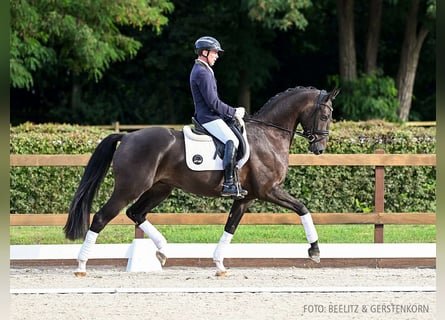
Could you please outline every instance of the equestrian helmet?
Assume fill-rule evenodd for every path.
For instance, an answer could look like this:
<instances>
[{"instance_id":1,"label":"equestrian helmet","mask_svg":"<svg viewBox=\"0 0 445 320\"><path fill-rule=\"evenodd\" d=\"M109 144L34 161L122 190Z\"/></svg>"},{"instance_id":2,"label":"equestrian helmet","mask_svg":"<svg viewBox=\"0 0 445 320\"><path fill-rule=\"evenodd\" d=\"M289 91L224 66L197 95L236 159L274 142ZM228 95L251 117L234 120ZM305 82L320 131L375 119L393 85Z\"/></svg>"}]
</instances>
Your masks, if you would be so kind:
<instances>
[{"instance_id":1,"label":"equestrian helmet","mask_svg":"<svg viewBox=\"0 0 445 320\"><path fill-rule=\"evenodd\" d=\"M195 41L195 52L200 55L202 52L202 50L215 50L220 52L224 51L221 46L219 42L215 38L208 36L204 36Z\"/></svg>"}]
</instances>

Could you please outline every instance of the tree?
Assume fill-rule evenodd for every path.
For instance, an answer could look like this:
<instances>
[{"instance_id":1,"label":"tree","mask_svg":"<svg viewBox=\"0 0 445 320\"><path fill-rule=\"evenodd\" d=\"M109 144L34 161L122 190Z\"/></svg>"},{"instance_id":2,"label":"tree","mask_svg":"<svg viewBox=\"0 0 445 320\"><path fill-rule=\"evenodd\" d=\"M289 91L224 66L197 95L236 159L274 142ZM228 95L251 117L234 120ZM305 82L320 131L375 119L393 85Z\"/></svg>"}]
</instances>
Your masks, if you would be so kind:
<instances>
[{"instance_id":1,"label":"tree","mask_svg":"<svg viewBox=\"0 0 445 320\"><path fill-rule=\"evenodd\" d=\"M301 10L309 8L313 3L309 0L280 0L276 1L256 0L244 0L246 6L248 11L248 15L251 20L259 23L270 29L278 29L286 31L294 27L301 30L304 30L308 23Z\"/></svg>"},{"instance_id":2,"label":"tree","mask_svg":"<svg viewBox=\"0 0 445 320\"><path fill-rule=\"evenodd\" d=\"M32 89L33 83L33 73L45 67L55 67L64 68L66 72L75 76L85 73L90 79L99 80L111 63L135 56L141 44L133 39L121 33L118 27L127 25L139 28L150 26L158 33L168 20L165 14L173 10L173 5L167 0L152 0L148 1L130 0L111 1L105 0L86 1L68 0L63 1L41 0L10 0L11 16L10 32L11 36L10 75L12 87Z\"/></svg>"},{"instance_id":3,"label":"tree","mask_svg":"<svg viewBox=\"0 0 445 320\"><path fill-rule=\"evenodd\" d=\"M330 77L330 81L341 87L343 94L339 96L338 102L341 106L337 113L339 117L357 121L377 118L392 121L397 120L396 112L397 108L396 90L394 80L388 76L384 76L383 71L377 69L377 59L379 44L382 10L382 0L371 0L368 5L360 3L359 9L355 8L354 0L337 0L337 8L339 37L339 77L334 76ZM360 16L361 10L368 12L368 21L364 60L364 70L358 70L356 58L355 31L354 21L356 11ZM358 24L358 34L364 33Z\"/></svg>"},{"instance_id":4,"label":"tree","mask_svg":"<svg viewBox=\"0 0 445 320\"><path fill-rule=\"evenodd\" d=\"M287 31L293 28L304 30L308 23L302 12L303 9L309 8L313 3L309 0L282 0L276 1L254 0L244 0L242 6L247 9L247 15L252 22L269 29L277 29ZM250 88L252 81L248 81L250 77L249 72L250 68L245 67L240 69L239 77L240 81L239 85L238 104L244 106L250 111L251 100L250 97L251 93ZM247 27L244 31L254 30L256 26L249 26L241 20L241 24ZM250 31L244 38L247 41L253 42L246 39L252 39ZM249 46L251 48L258 46Z\"/></svg>"},{"instance_id":5,"label":"tree","mask_svg":"<svg viewBox=\"0 0 445 320\"><path fill-rule=\"evenodd\" d=\"M20 10L11 7L11 20L23 30L15 45L11 46L11 75L15 66L26 67L33 82L28 89L23 85L17 86L10 85L10 120L13 125L26 121L40 122L64 122L84 124L107 124L113 121L124 123L150 124L187 123L194 111L188 80L194 58L193 43L199 36L207 34L214 36L221 42L225 51L214 68L222 100L232 105L247 106L249 101L253 113L273 95L295 85L305 85L326 88L336 85L328 82L331 75L339 75L337 1L312 1L312 6L299 9L306 21L304 29L283 21L298 1L200 0L170 0L175 8L168 16L168 24L164 24L160 34L150 24L143 27L113 23L121 35L141 44L134 57L128 54L121 60L110 61L99 80L85 70L74 76L68 65L68 61L62 59L71 52L61 50L71 48L52 34L52 38L38 38L44 35L40 14L49 15L39 3L66 5L70 0L50 1L12 0L11 5L20 6ZM387 108L395 102L398 109L397 91L394 82L397 74L408 1L384 0L380 36L378 45L377 74L373 76L365 74L365 47L373 1L355 1L355 22L357 66L357 87L362 93L375 97L380 108ZM415 97L409 117L416 120L435 120L435 38L433 29L426 38L421 51L414 89ZM342 98L360 97L341 80L342 94L337 97L334 117L343 107ZM349 107L359 119L363 113L358 108L363 104L358 103ZM253 11L249 14L249 4L260 6L258 18L254 18ZM266 16L284 23L262 23ZM104 14L90 6L91 11L96 10L96 20ZM284 10L276 11L279 2ZM75 17L92 15L79 13ZM373 110L368 99L368 110ZM103 52L96 52L99 59ZM84 63L83 59L78 58L78 63ZM25 12L29 8L36 12ZM373 116L367 111L365 116ZM35 72L28 67L33 65Z\"/></svg>"},{"instance_id":6,"label":"tree","mask_svg":"<svg viewBox=\"0 0 445 320\"><path fill-rule=\"evenodd\" d=\"M349 81L353 81L357 79L357 69L355 45L354 14L354 0L337 0L338 22L339 50L339 72L341 80Z\"/></svg>"},{"instance_id":7,"label":"tree","mask_svg":"<svg viewBox=\"0 0 445 320\"><path fill-rule=\"evenodd\" d=\"M435 19L436 0L412 0L409 4L408 14L406 16L405 32L402 46L399 54L400 58L399 67L395 82L398 96L398 105L396 112L400 120L407 121L411 107L414 83L418 63L423 42L430 31ZM340 81L344 82L346 89L350 91L356 85L352 82L357 80L356 52L354 36L354 0L337 0L339 35L339 65ZM364 75L370 76L374 73L377 77L372 81L382 81L382 85L387 88L391 98L393 89L383 83L387 81L383 77L383 70L377 70L377 57L379 45L382 10L382 0L370 0L369 5L368 25L364 66ZM406 1L393 0L389 2L397 5L397 15L404 11ZM353 108L361 108L360 104ZM393 102L387 104L393 106Z\"/></svg>"},{"instance_id":8,"label":"tree","mask_svg":"<svg viewBox=\"0 0 445 320\"><path fill-rule=\"evenodd\" d=\"M378 47L380 36L381 24L382 8L382 4L383 0L370 0L369 3L370 8L369 9L368 27L366 41L364 71L367 75L371 75L377 73L377 67Z\"/></svg>"},{"instance_id":9,"label":"tree","mask_svg":"<svg viewBox=\"0 0 445 320\"><path fill-rule=\"evenodd\" d=\"M54 63L56 59L55 51L51 48L41 43L46 42L48 37L47 32L42 32L40 27L41 23L40 15L36 7L26 1L10 0L11 15L10 26L10 79L12 87L30 89L33 84L33 78L32 73L40 69L47 63Z\"/></svg>"},{"instance_id":10,"label":"tree","mask_svg":"<svg viewBox=\"0 0 445 320\"><path fill-rule=\"evenodd\" d=\"M412 101L413 90L420 53L423 44L431 28L431 24L435 21L436 13L436 0L430 0L422 1L420 0L412 0L408 11L405 28L405 33L400 56L400 62L397 77L397 82L399 106L398 115L402 121L407 121L409 117Z\"/></svg>"}]
</instances>

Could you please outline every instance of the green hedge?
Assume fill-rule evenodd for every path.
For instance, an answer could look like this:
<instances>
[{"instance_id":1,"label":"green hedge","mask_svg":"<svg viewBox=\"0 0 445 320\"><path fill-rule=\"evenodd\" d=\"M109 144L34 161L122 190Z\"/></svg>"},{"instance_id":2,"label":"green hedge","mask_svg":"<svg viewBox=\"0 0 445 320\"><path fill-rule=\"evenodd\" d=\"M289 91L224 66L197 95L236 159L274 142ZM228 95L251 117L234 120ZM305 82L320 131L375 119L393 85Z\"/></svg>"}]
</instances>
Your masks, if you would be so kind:
<instances>
[{"instance_id":1,"label":"green hedge","mask_svg":"<svg viewBox=\"0 0 445 320\"><path fill-rule=\"evenodd\" d=\"M374 172L372 167L323 166L319 167L304 166L290 167L284 186L286 190L305 203L311 212L372 212L374 199ZM337 122L332 124L327 153L336 154L365 154L374 153L376 149L384 149L386 153L435 153L435 128L408 127L403 125L377 121L365 122ZM83 171L83 167L10 167L10 213L66 213ZM101 139L113 131L96 128L71 125L49 124L38 125L27 123L10 128L10 154L78 154L91 153ZM435 190L436 186L436 167L420 166L422 167L388 167L385 171L385 212L436 212ZM155 212L226 212L230 209L231 201L226 199L198 197L177 190L157 208ZM109 172L93 205L94 212L109 198L113 184L113 178ZM256 200L249 209L250 212L287 212L283 208ZM307 144L305 140L295 136L290 153L307 153Z\"/></svg>"}]
</instances>

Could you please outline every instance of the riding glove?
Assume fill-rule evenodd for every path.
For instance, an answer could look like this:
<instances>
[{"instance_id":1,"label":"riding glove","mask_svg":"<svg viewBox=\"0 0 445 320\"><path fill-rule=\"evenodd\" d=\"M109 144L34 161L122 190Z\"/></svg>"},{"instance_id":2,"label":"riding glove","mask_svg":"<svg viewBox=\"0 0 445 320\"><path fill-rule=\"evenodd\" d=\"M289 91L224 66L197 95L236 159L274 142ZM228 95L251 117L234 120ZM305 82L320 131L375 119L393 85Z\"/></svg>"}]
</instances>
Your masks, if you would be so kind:
<instances>
[{"instance_id":1,"label":"riding glove","mask_svg":"<svg viewBox=\"0 0 445 320\"><path fill-rule=\"evenodd\" d=\"M244 107L239 107L234 109L236 110L234 116L234 117L240 121L241 123L241 121L245 115L245 111L246 112Z\"/></svg>"}]
</instances>

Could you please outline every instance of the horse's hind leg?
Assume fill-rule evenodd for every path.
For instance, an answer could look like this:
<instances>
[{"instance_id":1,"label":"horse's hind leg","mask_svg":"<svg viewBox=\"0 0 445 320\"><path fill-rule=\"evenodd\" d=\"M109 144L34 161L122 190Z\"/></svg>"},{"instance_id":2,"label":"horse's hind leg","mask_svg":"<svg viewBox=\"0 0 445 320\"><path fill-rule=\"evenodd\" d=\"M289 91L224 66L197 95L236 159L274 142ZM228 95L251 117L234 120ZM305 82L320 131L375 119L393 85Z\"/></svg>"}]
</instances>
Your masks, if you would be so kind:
<instances>
[{"instance_id":1,"label":"horse's hind leg","mask_svg":"<svg viewBox=\"0 0 445 320\"><path fill-rule=\"evenodd\" d=\"M78 267L75 272L76 276L86 276L86 265L93 247L96 242L97 238L99 234L108 223L115 217L119 214L120 210L126 206L130 202L124 200L120 197L117 197L113 191L113 194L104 206L94 215L93 220L82 245L78 255Z\"/></svg>"},{"instance_id":2,"label":"horse's hind leg","mask_svg":"<svg viewBox=\"0 0 445 320\"><path fill-rule=\"evenodd\" d=\"M157 228L149 222L146 218L147 213L150 211L164 200L171 194L173 187L162 183L157 183L150 189L140 196L138 200L129 208L127 209L126 213L129 218L134 221L137 226L154 242L158 250L156 255L163 266L168 258L162 250L167 243L167 241Z\"/></svg>"}]
</instances>

